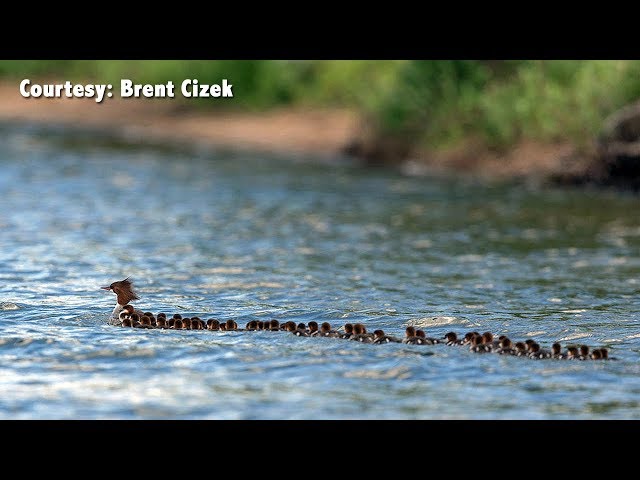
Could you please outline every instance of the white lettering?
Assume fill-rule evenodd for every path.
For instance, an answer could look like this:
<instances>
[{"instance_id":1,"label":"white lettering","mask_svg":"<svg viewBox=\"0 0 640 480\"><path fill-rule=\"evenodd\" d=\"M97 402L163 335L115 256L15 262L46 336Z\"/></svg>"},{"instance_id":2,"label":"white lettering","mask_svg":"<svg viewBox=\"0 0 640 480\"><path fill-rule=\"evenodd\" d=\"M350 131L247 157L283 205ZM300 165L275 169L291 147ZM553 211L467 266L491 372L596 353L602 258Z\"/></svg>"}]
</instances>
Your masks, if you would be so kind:
<instances>
[{"instance_id":1,"label":"white lettering","mask_svg":"<svg viewBox=\"0 0 640 480\"><path fill-rule=\"evenodd\" d=\"M30 79L24 79L20 84L20 91L21 95L25 98L29 98L30 97L30 93L26 88L30 83Z\"/></svg>"}]
</instances>

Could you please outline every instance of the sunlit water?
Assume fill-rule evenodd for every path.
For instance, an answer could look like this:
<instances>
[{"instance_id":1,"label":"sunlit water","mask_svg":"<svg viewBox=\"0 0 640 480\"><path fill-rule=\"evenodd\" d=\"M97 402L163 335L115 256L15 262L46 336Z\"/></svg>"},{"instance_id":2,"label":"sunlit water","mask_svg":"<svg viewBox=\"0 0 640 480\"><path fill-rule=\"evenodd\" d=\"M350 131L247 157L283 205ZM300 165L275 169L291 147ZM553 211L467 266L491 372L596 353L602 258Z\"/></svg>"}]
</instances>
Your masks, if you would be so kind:
<instances>
[{"instance_id":1,"label":"sunlit water","mask_svg":"<svg viewBox=\"0 0 640 480\"><path fill-rule=\"evenodd\" d=\"M522 186L484 186L407 176L383 170L368 171L344 163L326 164L258 155L116 147L92 139L37 134L5 126L0 132L0 418L233 419L501 419L640 418L640 200L627 194L586 191L532 190ZM609 347L617 362L541 361L472 352L463 347L361 344L335 339L298 338L286 333L183 331L124 329L105 324L116 297L98 287L131 275L136 282L140 309L235 320L242 326L250 319L329 321L335 326L358 321L400 336L408 323L421 324L432 337L451 331L487 330L521 340L533 335L547 348L554 341Z\"/></svg>"}]
</instances>

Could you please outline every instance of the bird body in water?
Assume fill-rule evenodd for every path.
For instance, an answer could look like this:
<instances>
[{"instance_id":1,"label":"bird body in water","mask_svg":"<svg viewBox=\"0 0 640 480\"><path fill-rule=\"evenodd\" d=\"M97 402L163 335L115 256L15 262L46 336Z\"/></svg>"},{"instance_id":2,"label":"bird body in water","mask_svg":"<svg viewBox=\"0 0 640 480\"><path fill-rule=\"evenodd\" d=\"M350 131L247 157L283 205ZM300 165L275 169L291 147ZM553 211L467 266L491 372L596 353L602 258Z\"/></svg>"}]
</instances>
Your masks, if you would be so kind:
<instances>
[{"instance_id":1,"label":"bird body in water","mask_svg":"<svg viewBox=\"0 0 640 480\"><path fill-rule=\"evenodd\" d=\"M123 280L114 282L107 286L101 287L101 289L111 291L117 295L117 302L109 320L110 324L120 325L121 321L119 315L126 305L130 304L131 301L140 299L133 289L133 284L129 277L128 277Z\"/></svg>"}]
</instances>

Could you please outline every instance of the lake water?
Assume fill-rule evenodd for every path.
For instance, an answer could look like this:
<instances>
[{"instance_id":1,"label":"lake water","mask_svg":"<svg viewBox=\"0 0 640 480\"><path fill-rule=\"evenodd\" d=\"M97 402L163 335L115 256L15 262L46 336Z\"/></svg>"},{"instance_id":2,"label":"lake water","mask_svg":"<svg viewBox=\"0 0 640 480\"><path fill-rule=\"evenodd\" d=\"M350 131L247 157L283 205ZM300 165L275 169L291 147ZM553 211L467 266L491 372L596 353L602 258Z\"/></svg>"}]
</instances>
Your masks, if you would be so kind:
<instances>
[{"instance_id":1,"label":"lake water","mask_svg":"<svg viewBox=\"0 0 640 480\"><path fill-rule=\"evenodd\" d=\"M640 418L640 199L631 195L603 191L542 189L405 176L385 170L365 170L341 161L327 163L227 152L127 147L88 135L71 137L4 125L0 137L0 419L545 419ZM130 275L137 284L139 309L236 320L241 326L251 319L331 322L334 327L355 321L400 336L409 323L421 324L430 336L488 330L520 341L532 336L547 348L555 341L608 347L616 362L540 360L472 353L465 347L361 344L337 339L300 338L280 332L227 332L124 329L106 324L116 296L98 288Z\"/></svg>"}]
</instances>

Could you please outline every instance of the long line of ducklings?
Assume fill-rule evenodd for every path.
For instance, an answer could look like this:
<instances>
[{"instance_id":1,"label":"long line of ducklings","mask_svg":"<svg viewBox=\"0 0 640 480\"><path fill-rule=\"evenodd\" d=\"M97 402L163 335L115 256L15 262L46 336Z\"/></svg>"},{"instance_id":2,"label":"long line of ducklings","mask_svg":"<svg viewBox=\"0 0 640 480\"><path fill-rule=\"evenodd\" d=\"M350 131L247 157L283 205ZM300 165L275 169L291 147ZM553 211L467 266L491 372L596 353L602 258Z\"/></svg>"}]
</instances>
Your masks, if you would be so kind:
<instances>
[{"instance_id":1,"label":"long line of ducklings","mask_svg":"<svg viewBox=\"0 0 640 480\"><path fill-rule=\"evenodd\" d=\"M223 322L212 318L205 322L198 317L184 318L179 314L174 314L169 320L164 312L154 315L150 312L142 312L134 309L131 305L126 305L119 316L122 327L155 329L233 331L285 331L301 337L324 337L345 339L365 343L379 344L388 343L400 343L420 345L444 344L448 346L467 346L472 351L478 353L491 353L538 359L594 360L610 360L606 347L590 350L588 345L568 346L563 353L560 343L554 343L549 351L544 349L532 339L528 339L523 342L513 342L507 336L501 335L496 340L491 332L480 333L475 331L468 332L460 340L455 332L449 332L441 339L427 337L424 331L411 326L406 328L405 337L401 339L384 333L380 328L369 334L362 323L345 323L343 333L333 329L329 322L324 322L319 326L317 322L311 320L307 325L290 321L282 323L275 319L266 322L253 320L249 321L244 328L239 328L234 319Z\"/></svg>"}]
</instances>

